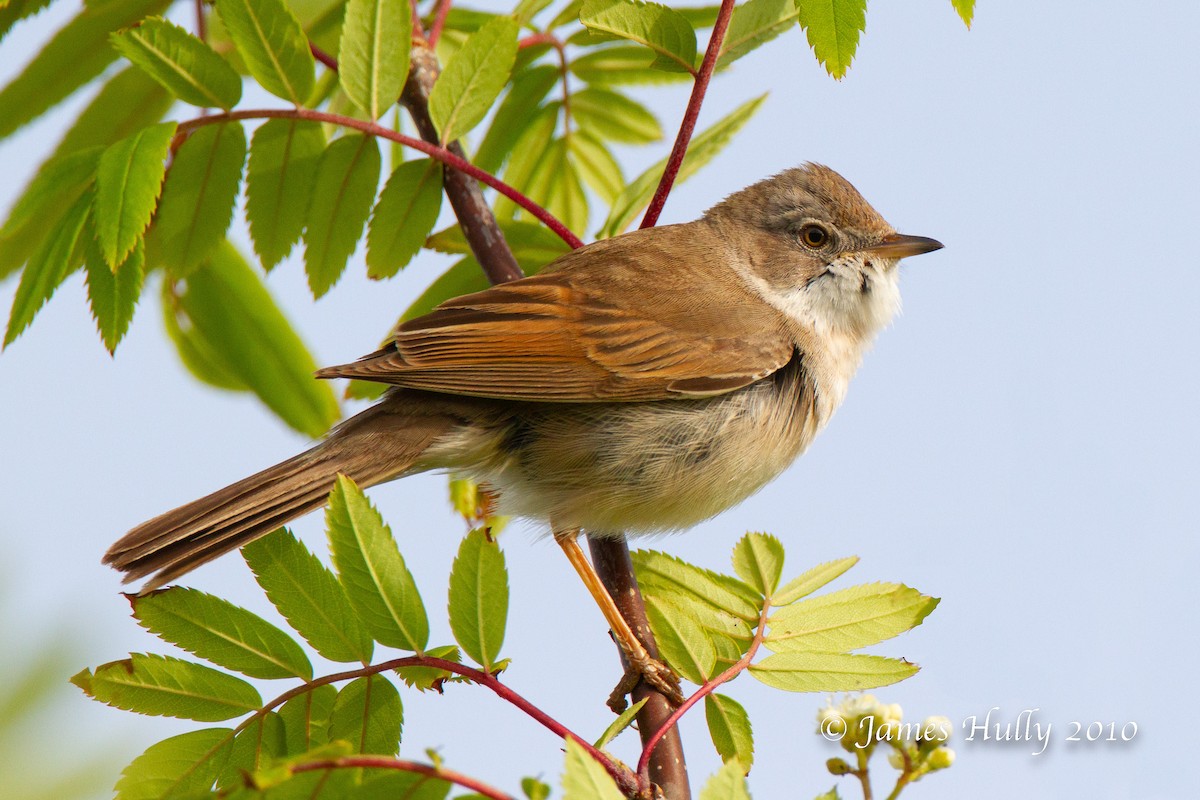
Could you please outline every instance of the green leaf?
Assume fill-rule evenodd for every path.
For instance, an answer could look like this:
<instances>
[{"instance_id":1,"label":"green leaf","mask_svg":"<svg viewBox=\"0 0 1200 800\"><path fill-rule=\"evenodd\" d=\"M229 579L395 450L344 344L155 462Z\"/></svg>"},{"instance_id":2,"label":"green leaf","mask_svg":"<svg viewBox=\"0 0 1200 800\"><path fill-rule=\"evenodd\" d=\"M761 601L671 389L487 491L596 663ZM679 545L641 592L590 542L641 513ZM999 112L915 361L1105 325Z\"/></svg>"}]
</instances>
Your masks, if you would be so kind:
<instances>
[{"instance_id":1,"label":"green leaf","mask_svg":"<svg viewBox=\"0 0 1200 800\"><path fill-rule=\"evenodd\" d=\"M510 89L499 105L484 137L474 154L473 162L481 169L494 174L498 171L513 150L527 123L550 91L560 81L560 73L557 67L545 63L515 72Z\"/></svg>"},{"instance_id":2,"label":"green leaf","mask_svg":"<svg viewBox=\"0 0 1200 800\"><path fill-rule=\"evenodd\" d=\"M518 29L517 23L509 17L497 17L469 37L464 45L450 58L432 90L429 99L429 111L444 143L460 138L481 121L506 84L516 58Z\"/></svg>"},{"instance_id":3,"label":"green leaf","mask_svg":"<svg viewBox=\"0 0 1200 800\"><path fill-rule=\"evenodd\" d=\"M156 655L135 653L128 659L109 663L96 668L95 673L85 669L70 680L94 699L111 706L151 716L168 716L199 721L220 721L243 715L261 708L261 698L253 686L239 678L202 665L180 659Z\"/></svg>"},{"instance_id":4,"label":"green leaf","mask_svg":"<svg viewBox=\"0 0 1200 800\"><path fill-rule=\"evenodd\" d=\"M186 290L178 296L176 311L194 337L204 341L209 351L219 359L224 370L252 389L265 404L290 426L312 437L321 436L337 419L340 413L330 385L314 378L315 361L289 323L260 279L233 246L227 242L221 244L207 262L185 279Z\"/></svg>"},{"instance_id":5,"label":"green leaf","mask_svg":"<svg viewBox=\"0 0 1200 800\"><path fill-rule=\"evenodd\" d=\"M91 202L91 192L85 192L76 199L26 266L15 293L4 340L5 347L12 343L32 322L37 313L71 272L79 266L83 258L76 259L79 242L87 221Z\"/></svg>"},{"instance_id":6,"label":"green leaf","mask_svg":"<svg viewBox=\"0 0 1200 800\"><path fill-rule=\"evenodd\" d=\"M764 596L770 597L777 587L781 576L784 560L784 549L778 539L768 534L758 533L748 533L736 545L733 552L733 568L740 577Z\"/></svg>"},{"instance_id":7,"label":"green leaf","mask_svg":"<svg viewBox=\"0 0 1200 800\"><path fill-rule=\"evenodd\" d=\"M244 545L242 555L269 599L291 626L323 657L332 661L369 663L374 645L351 606L344 589L335 576L286 529L281 529Z\"/></svg>"},{"instance_id":8,"label":"green leaf","mask_svg":"<svg viewBox=\"0 0 1200 800\"><path fill-rule=\"evenodd\" d=\"M269 92L296 105L302 105L312 92L315 78L315 63L299 20L282 0L217 0L216 7L220 17L252 77Z\"/></svg>"},{"instance_id":9,"label":"green leaf","mask_svg":"<svg viewBox=\"0 0 1200 800\"><path fill-rule=\"evenodd\" d=\"M252 138L246 179L246 213L255 250L268 271L288 255L303 230L311 189L318 165L325 148L325 138L319 123L298 120L270 119L257 128Z\"/></svg>"},{"instance_id":10,"label":"green leaf","mask_svg":"<svg viewBox=\"0 0 1200 800\"><path fill-rule=\"evenodd\" d=\"M692 140L676 180L678 186L714 158L750 118L765 99L764 95L743 104ZM666 166L665 158L630 183L614 203L609 216L600 232L600 237L611 237L623 232L638 214L650 201Z\"/></svg>"},{"instance_id":11,"label":"green leaf","mask_svg":"<svg viewBox=\"0 0 1200 800\"><path fill-rule=\"evenodd\" d=\"M429 633L428 619L420 595L389 528L359 488L346 476L340 474L330 497L326 520L333 561L352 605L372 636L383 645L419 652L427 645Z\"/></svg>"},{"instance_id":12,"label":"green leaf","mask_svg":"<svg viewBox=\"0 0 1200 800\"><path fill-rule=\"evenodd\" d=\"M330 716L329 739L349 741L356 752L383 755L395 755L399 747L403 722L403 710L400 695L392 683L379 674L354 680L340 690Z\"/></svg>"},{"instance_id":13,"label":"green leaf","mask_svg":"<svg viewBox=\"0 0 1200 800\"><path fill-rule=\"evenodd\" d=\"M747 622L756 622L759 618L761 600L751 588L727 576L721 576L658 551L640 550L631 554L640 582L664 583L676 587L680 592L691 595L712 607L724 610Z\"/></svg>"},{"instance_id":14,"label":"green leaf","mask_svg":"<svg viewBox=\"0 0 1200 800\"><path fill-rule=\"evenodd\" d=\"M452 567L449 585L449 622L455 638L466 654L490 672L497 659L504 639L508 608L509 589L504 555L496 542L489 539L481 529L471 532L463 539Z\"/></svg>"},{"instance_id":15,"label":"green leaf","mask_svg":"<svg viewBox=\"0 0 1200 800\"><path fill-rule=\"evenodd\" d=\"M159 800L163 798L184 796L209 790L229 757L234 739L234 730L227 728L210 728L189 732L168 738L152 745L125 768L115 787L116 800Z\"/></svg>"},{"instance_id":16,"label":"green leaf","mask_svg":"<svg viewBox=\"0 0 1200 800\"><path fill-rule=\"evenodd\" d=\"M338 692L334 686L326 684L314 687L310 690L289 699L279 708L279 715L284 724L285 738L285 754L290 755L297 755L309 752L314 748L327 744L329 721Z\"/></svg>"},{"instance_id":17,"label":"green leaf","mask_svg":"<svg viewBox=\"0 0 1200 800\"><path fill-rule=\"evenodd\" d=\"M4 38L14 25L22 20L35 15L48 6L51 0L3 0L0 4L0 42Z\"/></svg>"},{"instance_id":18,"label":"green leaf","mask_svg":"<svg viewBox=\"0 0 1200 800\"><path fill-rule=\"evenodd\" d=\"M950 0L953 6L968 29L971 27L975 8L975 0Z\"/></svg>"},{"instance_id":19,"label":"green leaf","mask_svg":"<svg viewBox=\"0 0 1200 800\"><path fill-rule=\"evenodd\" d=\"M135 617L143 627L161 638L217 665L255 678L272 679L295 677L307 680L312 679L312 667L301 647L283 631L249 611L218 597L188 588L173 587L149 594L129 597Z\"/></svg>"},{"instance_id":20,"label":"green leaf","mask_svg":"<svg viewBox=\"0 0 1200 800\"><path fill-rule=\"evenodd\" d=\"M339 73L341 84L349 98L373 120L378 119L399 98L409 71L409 56L412 33L412 8L407 0L349 0L339 50Z\"/></svg>"},{"instance_id":21,"label":"green leaf","mask_svg":"<svg viewBox=\"0 0 1200 800\"><path fill-rule=\"evenodd\" d=\"M869 655L830 653L789 652L774 654L749 667L750 674L766 685L792 692L845 692L858 691L893 684L911 676L919 670L919 666L905 660Z\"/></svg>"},{"instance_id":22,"label":"green leaf","mask_svg":"<svg viewBox=\"0 0 1200 800\"><path fill-rule=\"evenodd\" d=\"M560 138L553 140L541 156L527 183L525 194L555 216L571 230L582 232L586 228L588 220L588 206L581 179L573 162L569 159L566 139ZM533 219L528 212L522 211L523 215Z\"/></svg>"},{"instance_id":23,"label":"green leaf","mask_svg":"<svg viewBox=\"0 0 1200 800\"><path fill-rule=\"evenodd\" d=\"M165 265L172 277L184 278L211 256L223 240L234 211L246 155L246 138L240 121L202 127L190 136L178 150L164 184L154 225L148 234L149 257L154 266Z\"/></svg>"},{"instance_id":24,"label":"green leaf","mask_svg":"<svg viewBox=\"0 0 1200 800\"><path fill-rule=\"evenodd\" d=\"M304 234L306 271L310 288L317 299L325 294L339 279L361 235L372 206L379 180L381 158L375 138L359 134L348 134L330 143L321 157L312 189Z\"/></svg>"},{"instance_id":25,"label":"green leaf","mask_svg":"<svg viewBox=\"0 0 1200 800\"><path fill-rule=\"evenodd\" d=\"M684 72L665 72L651 66L657 57L653 52L639 45L627 45L621 44L592 50L571 61L569 65L570 72L581 80L590 84L611 86L620 85L672 84L690 80L691 76Z\"/></svg>"},{"instance_id":26,"label":"green leaf","mask_svg":"<svg viewBox=\"0 0 1200 800\"><path fill-rule=\"evenodd\" d=\"M118 55L109 42L109 33L166 8L170 0L127 0L123 2L93 3L84 7L81 13L61 28L21 73L0 91L0 140L8 136L59 103L101 73Z\"/></svg>"},{"instance_id":27,"label":"green leaf","mask_svg":"<svg viewBox=\"0 0 1200 800\"><path fill-rule=\"evenodd\" d=\"M520 191L526 190L531 177L542 162L544 156L551 143L557 123L558 111L558 104L551 104L538 109L532 118L527 121L505 169L504 181ZM511 219L520 209L515 202L504 196L498 196L495 202L495 213L499 220Z\"/></svg>"},{"instance_id":28,"label":"green leaf","mask_svg":"<svg viewBox=\"0 0 1200 800\"><path fill-rule=\"evenodd\" d=\"M505 238L526 274L533 274L552 261L571 251L570 247L559 237L539 222L515 221L504 221L499 223ZM462 255L469 255L471 250L458 224L428 236L425 246L438 252Z\"/></svg>"},{"instance_id":29,"label":"green leaf","mask_svg":"<svg viewBox=\"0 0 1200 800\"><path fill-rule=\"evenodd\" d=\"M250 720L246 726L237 732L227 761L217 780L218 788L224 790L240 788L246 784L245 775L256 772L285 754L286 745L284 723L279 714L274 712L269 712Z\"/></svg>"},{"instance_id":30,"label":"green leaf","mask_svg":"<svg viewBox=\"0 0 1200 800\"><path fill-rule=\"evenodd\" d=\"M657 55L651 66L660 70L694 72L697 52L695 31L685 17L673 9L659 4L635 2L628 0L585 0L580 13L580 20L591 33L610 35L633 41L650 48Z\"/></svg>"},{"instance_id":31,"label":"green leaf","mask_svg":"<svg viewBox=\"0 0 1200 800\"><path fill-rule=\"evenodd\" d=\"M726 761L722 767L706 782L699 794L699 800L750 800L749 792L744 778L748 768L735 759Z\"/></svg>"},{"instance_id":32,"label":"green leaf","mask_svg":"<svg viewBox=\"0 0 1200 800\"><path fill-rule=\"evenodd\" d=\"M250 391L250 387L234 372L223 355L204 336L202 332L193 328L190 320L181 312L175 284L171 281L161 281L161 303L164 327L168 336L176 348L176 352L184 366L200 381L213 387L234 391Z\"/></svg>"},{"instance_id":33,"label":"green leaf","mask_svg":"<svg viewBox=\"0 0 1200 800\"><path fill-rule=\"evenodd\" d=\"M426 666L403 666L394 670L407 686L423 691L433 689L438 686L438 682L451 678L454 674L447 670L436 667ZM451 645L429 648L424 652L427 657L437 658L461 664L461 655L458 647Z\"/></svg>"},{"instance_id":34,"label":"green leaf","mask_svg":"<svg viewBox=\"0 0 1200 800\"><path fill-rule=\"evenodd\" d=\"M796 23L799 13L796 0L749 0L734 9L716 67L722 69L793 27Z\"/></svg>"},{"instance_id":35,"label":"green leaf","mask_svg":"<svg viewBox=\"0 0 1200 800\"><path fill-rule=\"evenodd\" d=\"M571 738L566 738L565 766L562 778L563 793L562 800L623 800L624 796L613 779L606 771L581 745Z\"/></svg>"},{"instance_id":36,"label":"green leaf","mask_svg":"<svg viewBox=\"0 0 1200 800\"><path fill-rule=\"evenodd\" d=\"M52 158L43 164L10 211L9 216L0 231L0 278L18 269L36 252L44 247L48 239L59 232L67 211L75 206L76 202L94 183L96 167L103 148L93 147L63 156Z\"/></svg>"},{"instance_id":37,"label":"green leaf","mask_svg":"<svg viewBox=\"0 0 1200 800\"><path fill-rule=\"evenodd\" d=\"M836 785L828 791L814 798L814 800L842 800Z\"/></svg>"},{"instance_id":38,"label":"green leaf","mask_svg":"<svg viewBox=\"0 0 1200 800\"><path fill-rule=\"evenodd\" d=\"M522 791L529 800L548 800L552 791L550 786L535 778L531 777L525 777L521 779ZM639 705L644 704L645 700L639 701Z\"/></svg>"},{"instance_id":39,"label":"green leaf","mask_svg":"<svg viewBox=\"0 0 1200 800\"><path fill-rule=\"evenodd\" d=\"M743 769L747 770L753 765L754 753L752 727L745 709L729 696L714 693L705 697L705 716L710 735L717 751L723 761L737 760Z\"/></svg>"},{"instance_id":40,"label":"green leaf","mask_svg":"<svg viewBox=\"0 0 1200 800\"><path fill-rule=\"evenodd\" d=\"M453 786L447 781L421 774L387 771L391 774L376 775L366 779L359 789L348 796L345 800L445 800ZM454 800L459 800L464 795L458 795Z\"/></svg>"},{"instance_id":41,"label":"green leaf","mask_svg":"<svg viewBox=\"0 0 1200 800\"><path fill-rule=\"evenodd\" d=\"M624 95L608 89L590 87L571 95L571 113L583 129L599 137L616 142L634 144L645 144L662 139L662 131L657 119L646 107Z\"/></svg>"},{"instance_id":42,"label":"green leaf","mask_svg":"<svg viewBox=\"0 0 1200 800\"><path fill-rule=\"evenodd\" d=\"M811 569L794 579L790 581L775 594L772 599L772 604L777 607L785 606L817 590L831 582L858 563L858 557L852 556L824 563Z\"/></svg>"},{"instance_id":43,"label":"green leaf","mask_svg":"<svg viewBox=\"0 0 1200 800\"><path fill-rule=\"evenodd\" d=\"M131 62L143 70L184 102L200 107L232 108L242 97L242 79L231 65L206 44L180 27L157 16L141 21L138 26L113 34L112 46Z\"/></svg>"},{"instance_id":44,"label":"green leaf","mask_svg":"<svg viewBox=\"0 0 1200 800\"><path fill-rule=\"evenodd\" d=\"M627 708L617 717L609 725L594 744L595 749L602 750L621 733L627 728L633 724L639 711L649 701L648 696L643 698Z\"/></svg>"},{"instance_id":45,"label":"green leaf","mask_svg":"<svg viewBox=\"0 0 1200 800\"><path fill-rule=\"evenodd\" d=\"M139 242L115 272L105 263L94 242L90 241L85 250L86 281L90 307L102 340L111 355L127 331L142 289L145 271L145 257L143 243Z\"/></svg>"},{"instance_id":46,"label":"green leaf","mask_svg":"<svg viewBox=\"0 0 1200 800\"><path fill-rule=\"evenodd\" d=\"M568 137L568 153L579 175L605 202L612 203L624 188L625 183L619 164L605 145L598 139L582 131L577 131Z\"/></svg>"},{"instance_id":47,"label":"green leaf","mask_svg":"<svg viewBox=\"0 0 1200 800\"><path fill-rule=\"evenodd\" d=\"M938 599L925 596L916 590L901 584L889 583L873 583L853 587L794 603L776 611L770 619L770 633L763 642L773 651L843 652L874 644L898 635L919 625L938 604Z\"/></svg>"},{"instance_id":48,"label":"green leaf","mask_svg":"<svg viewBox=\"0 0 1200 800\"><path fill-rule=\"evenodd\" d=\"M171 94L160 84L138 68L131 66L112 77L95 96L66 133L54 152L54 157L100 145L105 145L130 135L160 120L175 101Z\"/></svg>"},{"instance_id":49,"label":"green leaf","mask_svg":"<svg viewBox=\"0 0 1200 800\"><path fill-rule=\"evenodd\" d=\"M670 666L684 678L698 685L712 677L716 658L715 650L707 635L694 619L679 607L654 597L645 597L645 605L650 625L662 656Z\"/></svg>"},{"instance_id":50,"label":"green leaf","mask_svg":"<svg viewBox=\"0 0 1200 800\"><path fill-rule=\"evenodd\" d=\"M366 259L369 276L376 279L392 277L415 257L439 217L442 199L442 164L431 159L419 159L402 163L393 171L380 195L372 216L368 234Z\"/></svg>"},{"instance_id":51,"label":"green leaf","mask_svg":"<svg viewBox=\"0 0 1200 800\"><path fill-rule=\"evenodd\" d=\"M109 146L100 157L96 175L96 188L93 206L95 233L105 262L114 270L122 263L150 223L163 183L169 146L176 130L174 121L150 126Z\"/></svg>"},{"instance_id":52,"label":"green leaf","mask_svg":"<svg viewBox=\"0 0 1200 800\"><path fill-rule=\"evenodd\" d=\"M833 78L840 79L845 75L856 52L860 35L865 29L865 20L867 0L795 0L799 13L799 22L806 32L808 41L819 61Z\"/></svg>"}]
</instances>

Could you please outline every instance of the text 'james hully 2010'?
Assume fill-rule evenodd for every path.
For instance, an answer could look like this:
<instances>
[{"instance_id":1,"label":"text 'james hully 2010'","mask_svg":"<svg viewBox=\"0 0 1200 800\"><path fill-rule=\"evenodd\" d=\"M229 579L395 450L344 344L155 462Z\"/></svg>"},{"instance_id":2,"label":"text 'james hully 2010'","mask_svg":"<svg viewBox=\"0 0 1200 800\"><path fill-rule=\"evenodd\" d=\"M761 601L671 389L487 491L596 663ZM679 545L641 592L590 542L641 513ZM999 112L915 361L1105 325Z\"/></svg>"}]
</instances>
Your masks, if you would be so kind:
<instances>
[{"instance_id":1,"label":"text 'james hully 2010'","mask_svg":"<svg viewBox=\"0 0 1200 800\"><path fill-rule=\"evenodd\" d=\"M1027 742L1036 743L1030 753L1036 756L1045 753L1050 742L1054 725L1048 721L1044 722L1036 717L1041 708L1028 708L1021 711L1012 719L1005 721L999 706L993 706L984 716L973 715L965 718L962 723L963 739L968 742ZM1066 723L1067 733L1062 740L1068 742L1128 742L1136 737L1138 730L1137 722L1126 722L1118 728L1118 723L1097 721L1085 722L1071 720Z\"/></svg>"}]
</instances>

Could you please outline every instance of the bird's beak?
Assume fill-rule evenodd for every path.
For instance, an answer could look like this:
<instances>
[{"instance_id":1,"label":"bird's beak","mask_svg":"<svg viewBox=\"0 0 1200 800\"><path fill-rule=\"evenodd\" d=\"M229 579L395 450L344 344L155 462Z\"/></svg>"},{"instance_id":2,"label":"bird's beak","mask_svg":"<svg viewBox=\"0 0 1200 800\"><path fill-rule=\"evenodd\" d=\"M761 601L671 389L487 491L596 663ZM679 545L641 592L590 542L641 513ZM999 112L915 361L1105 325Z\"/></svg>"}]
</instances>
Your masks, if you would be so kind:
<instances>
[{"instance_id":1,"label":"bird's beak","mask_svg":"<svg viewBox=\"0 0 1200 800\"><path fill-rule=\"evenodd\" d=\"M883 238L880 244L873 247L867 248L867 252L888 258L901 258L923 254L935 251L944 247L942 243L934 239L926 237L893 233Z\"/></svg>"}]
</instances>

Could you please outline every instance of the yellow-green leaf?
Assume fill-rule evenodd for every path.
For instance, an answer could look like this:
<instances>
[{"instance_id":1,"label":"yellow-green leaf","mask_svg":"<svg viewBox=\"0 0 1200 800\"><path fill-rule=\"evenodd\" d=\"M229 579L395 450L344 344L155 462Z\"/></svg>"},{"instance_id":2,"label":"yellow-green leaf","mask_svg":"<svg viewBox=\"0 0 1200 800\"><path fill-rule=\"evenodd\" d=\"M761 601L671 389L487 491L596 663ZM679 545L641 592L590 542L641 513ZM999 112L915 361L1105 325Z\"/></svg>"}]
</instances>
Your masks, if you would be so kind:
<instances>
[{"instance_id":1,"label":"yellow-green leaf","mask_svg":"<svg viewBox=\"0 0 1200 800\"><path fill-rule=\"evenodd\" d=\"M597 761L578 743L572 738L566 738L566 757L562 780L563 791L562 800L623 800L624 796L613 779Z\"/></svg>"},{"instance_id":2,"label":"yellow-green leaf","mask_svg":"<svg viewBox=\"0 0 1200 800\"><path fill-rule=\"evenodd\" d=\"M874 644L900 634L920 624L937 605L939 601L902 584L888 583L873 583L853 587L800 601L779 609L770 617L770 633L763 642L773 651L843 652Z\"/></svg>"},{"instance_id":3,"label":"yellow-green leaf","mask_svg":"<svg viewBox=\"0 0 1200 800\"><path fill-rule=\"evenodd\" d=\"M799 13L796 0L749 0L734 9L717 64L717 69L723 68L795 26Z\"/></svg>"},{"instance_id":4,"label":"yellow-green leaf","mask_svg":"<svg viewBox=\"0 0 1200 800\"><path fill-rule=\"evenodd\" d=\"M292 10L281 0L217 0L216 7L220 17L252 76L270 93L298 105L305 103L312 91L315 78L315 63L302 27Z\"/></svg>"},{"instance_id":5,"label":"yellow-green leaf","mask_svg":"<svg viewBox=\"0 0 1200 800\"><path fill-rule=\"evenodd\" d=\"M90 307L105 347L112 354L128 329L142 288L145 271L144 244L139 242L115 272L105 263L94 242L90 242L85 251L86 282Z\"/></svg>"},{"instance_id":6,"label":"yellow-green leaf","mask_svg":"<svg viewBox=\"0 0 1200 800\"><path fill-rule=\"evenodd\" d=\"M177 25L158 17L152 17L135 26L112 35L113 46L130 61L155 79L180 99L195 106L230 109L241 99L242 80L233 67L205 43Z\"/></svg>"},{"instance_id":7,"label":"yellow-green leaf","mask_svg":"<svg viewBox=\"0 0 1200 800\"><path fill-rule=\"evenodd\" d=\"M97 170L93 214L95 232L104 261L114 270L120 265L148 226L155 210L165 174L168 148L175 133L176 123L168 122L150 126L109 146L101 156Z\"/></svg>"},{"instance_id":8,"label":"yellow-green leaf","mask_svg":"<svg viewBox=\"0 0 1200 800\"><path fill-rule=\"evenodd\" d=\"M271 119L257 128L252 138L246 181L246 214L254 247L264 267L269 270L286 257L302 234L312 186L325 145L325 137L318 123L299 120Z\"/></svg>"},{"instance_id":9,"label":"yellow-green leaf","mask_svg":"<svg viewBox=\"0 0 1200 800\"><path fill-rule=\"evenodd\" d=\"M585 0L580 12L580 20L589 31L595 34L614 36L636 42L651 49L657 55L651 66L663 70L694 72L697 52L695 31L685 16L669 7L650 2L634 2L630 0Z\"/></svg>"},{"instance_id":10,"label":"yellow-green leaf","mask_svg":"<svg viewBox=\"0 0 1200 800\"><path fill-rule=\"evenodd\" d=\"M736 759L730 759L725 762L721 769L711 777L700 791L698 800L751 800L745 778L748 768Z\"/></svg>"},{"instance_id":11,"label":"yellow-green leaf","mask_svg":"<svg viewBox=\"0 0 1200 800\"><path fill-rule=\"evenodd\" d=\"M582 129L609 141L633 144L645 144L662 139L662 131L657 119L646 107L624 95L609 89L590 87L571 95L571 113Z\"/></svg>"},{"instance_id":12,"label":"yellow-green leaf","mask_svg":"<svg viewBox=\"0 0 1200 800\"><path fill-rule=\"evenodd\" d=\"M393 276L416 256L440 214L442 194L442 164L431 159L418 159L400 164L393 172L380 195L372 216L368 234L366 260L371 278L385 278Z\"/></svg>"},{"instance_id":13,"label":"yellow-green leaf","mask_svg":"<svg viewBox=\"0 0 1200 800\"><path fill-rule=\"evenodd\" d=\"M481 121L506 84L516 59L518 27L515 21L508 17L496 17L469 37L464 45L450 58L430 93L429 110L443 142L452 141L467 133Z\"/></svg>"},{"instance_id":14,"label":"yellow-green leaf","mask_svg":"<svg viewBox=\"0 0 1200 800\"><path fill-rule=\"evenodd\" d=\"M242 679L199 664L171 657L134 653L130 658L100 666L93 672L85 670L72 678L72 682L91 697L110 706L152 716L168 716L199 721L220 721L244 715L261 707L262 701L256 689Z\"/></svg>"},{"instance_id":15,"label":"yellow-green leaf","mask_svg":"<svg viewBox=\"0 0 1200 800\"><path fill-rule=\"evenodd\" d=\"M796 0L800 25L805 29L809 43L818 59L832 77L839 79L845 75L855 54L861 33L865 30L865 20L867 0Z\"/></svg>"},{"instance_id":16,"label":"yellow-green leaf","mask_svg":"<svg viewBox=\"0 0 1200 800\"><path fill-rule=\"evenodd\" d=\"M778 539L768 534L758 533L747 533L735 546L733 554L733 566L739 577L765 596L770 596L777 587L782 571L784 560L784 550Z\"/></svg>"},{"instance_id":17,"label":"yellow-green leaf","mask_svg":"<svg viewBox=\"0 0 1200 800\"><path fill-rule=\"evenodd\" d=\"M725 695L714 693L705 697L705 716L710 736L719 755L727 762L735 758L746 770L753 765L754 753L752 727L745 709L733 699Z\"/></svg>"},{"instance_id":18,"label":"yellow-green leaf","mask_svg":"<svg viewBox=\"0 0 1200 800\"><path fill-rule=\"evenodd\" d=\"M835 560L814 567L786 584L772 597L772 604L777 607L787 605L813 592L831 582L858 563L858 557L854 556Z\"/></svg>"},{"instance_id":19,"label":"yellow-green leaf","mask_svg":"<svg viewBox=\"0 0 1200 800\"><path fill-rule=\"evenodd\" d=\"M372 120L378 119L398 98L404 86L409 69L409 56L412 31L412 8L408 0L349 0L339 49L339 75L342 87L353 102Z\"/></svg>"},{"instance_id":20,"label":"yellow-green leaf","mask_svg":"<svg viewBox=\"0 0 1200 800\"><path fill-rule=\"evenodd\" d=\"M489 539L482 530L474 530L464 538L454 561L450 577L448 610L451 630L464 652L490 672L498 658L505 634L507 617L509 590L504 555L496 542Z\"/></svg>"},{"instance_id":21,"label":"yellow-green leaf","mask_svg":"<svg viewBox=\"0 0 1200 800\"><path fill-rule=\"evenodd\" d=\"M830 653L789 652L774 654L749 667L749 673L764 684L787 691L800 692L845 692L858 691L892 684L911 676L919 670L919 666L905 660L869 655Z\"/></svg>"},{"instance_id":22,"label":"yellow-green leaf","mask_svg":"<svg viewBox=\"0 0 1200 800\"><path fill-rule=\"evenodd\" d=\"M310 288L317 299L325 294L339 279L363 231L378 187L381 159L376 138L358 134L348 134L332 142L321 157L312 189L304 234L306 271Z\"/></svg>"},{"instance_id":23,"label":"yellow-green leaf","mask_svg":"<svg viewBox=\"0 0 1200 800\"><path fill-rule=\"evenodd\" d=\"M698 685L712 677L716 658L715 649L704 631L689 614L679 607L658 598L646 597L645 604L648 618L661 654L668 664L684 678Z\"/></svg>"},{"instance_id":24,"label":"yellow-green leaf","mask_svg":"<svg viewBox=\"0 0 1200 800\"><path fill-rule=\"evenodd\" d=\"M115 787L116 795L115 800L160 800L164 798L185 796L195 792L207 793L229 757L234 740L234 730L227 728L208 728L176 735L152 745L125 768Z\"/></svg>"}]
</instances>

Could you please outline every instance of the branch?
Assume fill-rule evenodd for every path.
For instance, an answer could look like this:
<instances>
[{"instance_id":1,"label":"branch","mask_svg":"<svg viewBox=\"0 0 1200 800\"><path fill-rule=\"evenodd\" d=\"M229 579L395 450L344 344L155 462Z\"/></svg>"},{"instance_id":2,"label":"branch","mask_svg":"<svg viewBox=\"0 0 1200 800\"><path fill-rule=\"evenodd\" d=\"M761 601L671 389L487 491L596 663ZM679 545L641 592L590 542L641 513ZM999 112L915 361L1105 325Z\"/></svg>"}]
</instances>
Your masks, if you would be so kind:
<instances>
[{"instance_id":1,"label":"branch","mask_svg":"<svg viewBox=\"0 0 1200 800\"><path fill-rule=\"evenodd\" d=\"M516 800L513 796L471 777L455 771L418 762L384 756L360 755L304 763L291 767L293 773L343 768L381 768L420 774L454 783L492 800Z\"/></svg>"},{"instance_id":2,"label":"branch","mask_svg":"<svg viewBox=\"0 0 1200 800\"><path fill-rule=\"evenodd\" d=\"M445 24L451 5L451 0L439 0L434 21L428 34L428 44L430 48L435 48Z\"/></svg>"},{"instance_id":3,"label":"branch","mask_svg":"<svg viewBox=\"0 0 1200 800\"><path fill-rule=\"evenodd\" d=\"M718 59L734 6L734 0L722 0L721 5L700 70L696 75L691 95L677 136L662 177L640 226L644 228L653 227L657 222L680 169L690 143L708 85Z\"/></svg>"},{"instance_id":4,"label":"branch","mask_svg":"<svg viewBox=\"0 0 1200 800\"><path fill-rule=\"evenodd\" d=\"M455 170L449 174L464 174L495 189L531 213L573 248L582 247L582 241L552 214L520 192L489 173L476 167L454 151L455 144L445 148L397 132L375 123L337 114L300 108L281 109L250 109L213 114L180 123L177 128L182 134L204 125L247 119L279 118L308 120L339 125L402 144L430 156Z\"/></svg>"}]
</instances>

